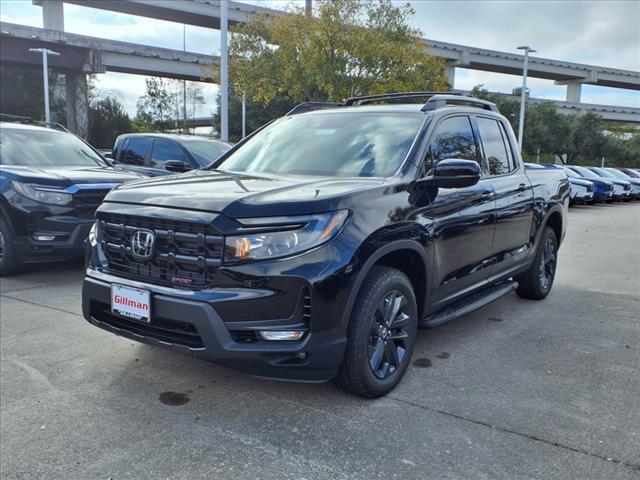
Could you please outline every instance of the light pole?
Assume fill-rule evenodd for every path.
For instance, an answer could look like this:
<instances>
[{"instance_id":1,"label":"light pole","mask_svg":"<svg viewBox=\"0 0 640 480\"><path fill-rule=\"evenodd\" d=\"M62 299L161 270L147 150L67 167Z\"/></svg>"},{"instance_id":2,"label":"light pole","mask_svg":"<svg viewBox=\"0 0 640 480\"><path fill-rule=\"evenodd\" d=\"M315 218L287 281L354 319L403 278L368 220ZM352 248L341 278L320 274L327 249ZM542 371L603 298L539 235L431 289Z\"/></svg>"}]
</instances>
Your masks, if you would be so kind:
<instances>
[{"instance_id":1,"label":"light pole","mask_svg":"<svg viewBox=\"0 0 640 480\"><path fill-rule=\"evenodd\" d=\"M521 93L520 116L519 121L518 138L519 148L522 153L523 140L524 120L525 113L526 93L526 89L528 66L528 54L532 53L537 51L528 46L519 46L517 50L524 50L523 80L522 85Z\"/></svg>"},{"instance_id":2,"label":"light pole","mask_svg":"<svg viewBox=\"0 0 640 480\"><path fill-rule=\"evenodd\" d=\"M220 114L221 124L221 130L220 135L222 141L228 141L229 136L228 133L228 46L227 42L228 20L228 0L221 0L220 5L221 53L220 58L221 73L220 92L221 97L220 106L221 110Z\"/></svg>"},{"instance_id":3,"label":"light pole","mask_svg":"<svg viewBox=\"0 0 640 480\"><path fill-rule=\"evenodd\" d=\"M61 54L60 53L44 48L30 48L29 51L32 52L37 52L42 54L43 72L44 93L45 111L45 120L48 124L50 121L50 106L49 99L48 76L48 55L53 55L57 56Z\"/></svg>"},{"instance_id":4,"label":"light pole","mask_svg":"<svg viewBox=\"0 0 640 480\"><path fill-rule=\"evenodd\" d=\"M242 99L242 138L244 139L246 135L246 96L243 92Z\"/></svg>"}]
</instances>

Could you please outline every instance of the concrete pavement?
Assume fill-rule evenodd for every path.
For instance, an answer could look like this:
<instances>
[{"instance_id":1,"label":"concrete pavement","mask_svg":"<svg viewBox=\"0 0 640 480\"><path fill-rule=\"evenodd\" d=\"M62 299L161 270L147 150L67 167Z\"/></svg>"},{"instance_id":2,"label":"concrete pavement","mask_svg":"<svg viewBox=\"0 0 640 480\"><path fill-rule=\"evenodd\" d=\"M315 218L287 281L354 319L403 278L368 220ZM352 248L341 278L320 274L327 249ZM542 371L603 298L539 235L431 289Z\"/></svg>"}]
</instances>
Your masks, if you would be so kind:
<instances>
[{"instance_id":1,"label":"concrete pavement","mask_svg":"<svg viewBox=\"0 0 640 480\"><path fill-rule=\"evenodd\" d=\"M456 321L420 334L411 368L398 388L385 398L369 402L346 394L331 385L288 384L257 379L200 360L132 342L89 326L80 315L81 264L39 266L20 276L0 280L0 472L3 479L326 479L598 479L640 479L640 205L636 203L572 208L566 242L561 249L556 283L550 296L543 302L526 301L513 294Z\"/></svg>"}]
</instances>

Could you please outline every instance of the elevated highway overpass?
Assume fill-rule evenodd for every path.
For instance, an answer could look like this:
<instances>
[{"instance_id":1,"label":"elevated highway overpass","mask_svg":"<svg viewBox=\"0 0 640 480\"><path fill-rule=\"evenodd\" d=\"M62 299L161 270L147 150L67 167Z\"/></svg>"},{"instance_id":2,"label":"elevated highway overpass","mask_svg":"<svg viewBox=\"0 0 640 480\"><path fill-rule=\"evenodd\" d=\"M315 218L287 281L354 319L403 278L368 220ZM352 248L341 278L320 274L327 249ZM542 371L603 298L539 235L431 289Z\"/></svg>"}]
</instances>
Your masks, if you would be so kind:
<instances>
[{"instance_id":1,"label":"elevated highway overpass","mask_svg":"<svg viewBox=\"0 0 640 480\"><path fill-rule=\"evenodd\" d=\"M64 3L72 4L214 29L220 27L220 0L104 0L88 2L84 0L32 0L34 4L42 6L44 29L0 22L1 41L0 56L1 61L24 65L40 65L39 56L26 54L28 48L45 46L64 54L59 57L50 57L51 67L62 69L67 77L67 124L72 131L84 136L88 128L86 115L87 107L85 74L111 71L213 82L219 57L104 39L64 32ZM588 84L640 91L640 72L534 57L529 57L529 76L551 80L567 86L567 102L553 101L562 113L592 111L610 120L640 123L640 108L585 104L580 102L581 84ZM422 40L428 53L446 60L450 84L453 85L456 68L463 68L518 75L522 73L523 55L425 39ZM229 24L244 23L253 14L282 15L285 12L229 0ZM198 123L209 125L211 120L204 117ZM533 102L548 100L528 99Z\"/></svg>"},{"instance_id":2,"label":"elevated highway overpass","mask_svg":"<svg viewBox=\"0 0 640 480\"><path fill-rule=\"evenodd\" d=\"M587 84L633 90L640 90L640 72L529 56L528 76L538 78L552 80L559 84L567 85L567 101L580 102L581 84ZM220 0L101 0L97 2L86 2L86 0L63 0L68 3L106 10L216 29L220 27ZM461 68L516 75L521 75L524 56L519 54L450 43L428 39L423 39L426 51L431 55L446 59L448 67L449 82L452 86L456 68ZM229 24L244 23L252 14L283 15L283 11L251 5L235 1L229 1Z\"/></svg>"}]
</instances>

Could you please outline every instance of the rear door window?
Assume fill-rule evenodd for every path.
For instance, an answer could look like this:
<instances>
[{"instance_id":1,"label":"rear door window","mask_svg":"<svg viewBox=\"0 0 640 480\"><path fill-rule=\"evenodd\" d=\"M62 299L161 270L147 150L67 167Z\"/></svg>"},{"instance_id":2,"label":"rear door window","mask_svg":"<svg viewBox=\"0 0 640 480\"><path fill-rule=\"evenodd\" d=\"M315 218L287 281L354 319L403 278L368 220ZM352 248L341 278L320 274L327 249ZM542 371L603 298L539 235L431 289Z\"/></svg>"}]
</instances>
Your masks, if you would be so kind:
<instances>
[{"instance_id":1,"label":"rear door window","mask_svg":"<svg viewBox=\"0 0 640 480\"><path fill-rule=\"evenodd\" d=\"M143 166L150 143L150 139L145 137L138 138L130 138L124 149L122 157L122 162L127 164Z\"/></svg>"},{"instance_id":2,"label":"rear door window","mask_svg":"<svg viewBox=\"0 0 640 480\"><path fill-rule=\"evenodd\" d=\"M156 168L163 168L166 161L171 160L177 160L188 164L189 163L181 147L173 141L162 139L155 139L153 145L151 157L151 167Z\"/></svg>"},{"instance_id":3,"label":"rear door window","mask_svg":"<svg viewBox=\"0 0 640 480\"><path fill-rule=\"evenodd\" d=\"M512 169L507 147L506 147L502 131L499 124L496 120L480 117L476 118L478 130L484 153L488 166L490 175L501 175L509 173Z\"/></svg>"}]
</instances>

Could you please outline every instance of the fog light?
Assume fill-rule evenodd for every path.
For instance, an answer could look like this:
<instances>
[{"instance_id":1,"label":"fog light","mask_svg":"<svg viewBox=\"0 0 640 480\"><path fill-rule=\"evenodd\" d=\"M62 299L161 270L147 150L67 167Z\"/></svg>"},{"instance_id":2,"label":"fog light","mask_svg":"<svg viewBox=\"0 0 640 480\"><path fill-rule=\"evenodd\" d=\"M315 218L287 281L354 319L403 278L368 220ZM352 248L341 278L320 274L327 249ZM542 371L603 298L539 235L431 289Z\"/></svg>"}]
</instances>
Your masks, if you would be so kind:
<instances>
[{"instance_id":1,"label":"fog light","mask_svg":"<svg viewBox=\"0 0 640 480\"><path fill-rule=\"evenodd\" d=\"M51 235L34 235L34 239L38 241L51 241L55 240L55 236Z\"/></svg>"},{"instance_id":2,"label":"fog light","mask_svg":"<svg viewBox=\"0 0 640 480\"><path fill-rule=\"evenodd\" d=\"M298 340L304 335L304 331L260 331L259 333L261 337L265 340L280 341L293 341Z\"/></svg>"}]
</instances>

